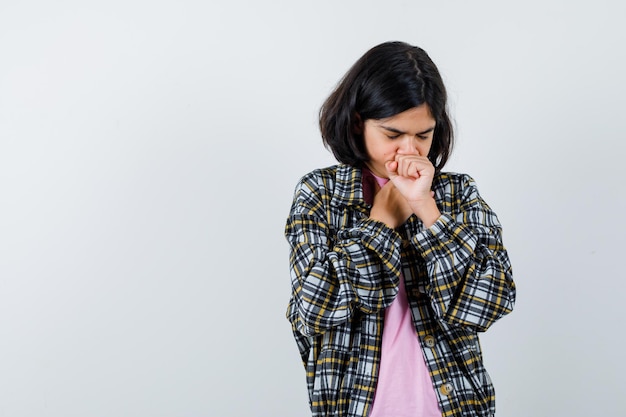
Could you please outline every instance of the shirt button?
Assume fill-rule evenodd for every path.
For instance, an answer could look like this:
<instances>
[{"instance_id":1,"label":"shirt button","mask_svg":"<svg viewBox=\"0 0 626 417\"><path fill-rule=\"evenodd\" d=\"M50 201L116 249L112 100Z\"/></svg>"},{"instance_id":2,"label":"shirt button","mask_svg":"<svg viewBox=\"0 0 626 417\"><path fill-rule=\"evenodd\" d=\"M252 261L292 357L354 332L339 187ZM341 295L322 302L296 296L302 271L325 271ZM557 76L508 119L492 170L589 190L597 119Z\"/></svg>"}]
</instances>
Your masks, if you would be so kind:
<instances>
[{"instance_id":1,"label":"shirt button","mask_svg":"<svg viewBox=\"0 0 626 417\"><path fill-rule=\"evenodd\" d=\"M447 396L451 394L454 390L454 388L452 384L450 383L446 383L442 385L439 390L441 394Z\"/></svg>"},{"instance_id":2,"label":"shirt button","mask_svg":"<svg viewBox=\"0 0 626 417\"><path fill-rule=\"evenodd\" d=\"M427 347L432 348L435 346L435 339L434 337L429 335L424 338L424 343Z\"/></svg>"}]
</instances>

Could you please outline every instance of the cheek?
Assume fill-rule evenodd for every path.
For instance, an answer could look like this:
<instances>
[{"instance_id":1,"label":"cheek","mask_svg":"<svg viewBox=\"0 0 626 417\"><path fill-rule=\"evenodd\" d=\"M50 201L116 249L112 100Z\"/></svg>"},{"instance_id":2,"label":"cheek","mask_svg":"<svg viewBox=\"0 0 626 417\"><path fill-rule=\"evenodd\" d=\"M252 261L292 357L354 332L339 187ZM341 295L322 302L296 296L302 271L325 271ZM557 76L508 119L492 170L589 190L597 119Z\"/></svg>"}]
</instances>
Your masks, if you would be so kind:
<instances>
[{"instance_id":1,"label":"cheek","mask_svg":"<svg viewBox=\"0 0 626 417\"><path fill-rule=\"evenodd\" d=\"M425 155L427 155L429 152L432 146L432 142L427 142L429 143L424 143L420 148L420 154Z\"/></svg>"},{"instance_id":2,"label":"cheek","mask_svg":"<svg viewBox=\"0 0 626 417\"><path fill-rule=\"evenodd\" d=\"M393 158L397 152L397 148L395 145L391 144L387 144L386 146L381 147L380 151L380 155L384 158L387 159L391 158L392 160Z\"/></svg>"},{"instance_id":3,"label":"cheek","mask_svg":"<svg viewBox=\"0 0 626 417\"><path fill-rule=\"evenodd\" d=\"M382 150L377 153L375 157L378 163L384 164L386 162L390 160L394 160L395 154L393 151L389 150L385 149L387 150Z\"/></svg>"},{"instance_id":4,"label":"cheek","mask_svg":"<svg viewBox=\"0 0 626 417\"><path fill-rule=\"evenodd\" d=\"M398 147L396 143L392 143L385 141L379 140L381 141L373 141L369 143L366 142L366 148L371 161L383 164L387 161L394 159L397 152Z\"/></svg>"}]
</instances>

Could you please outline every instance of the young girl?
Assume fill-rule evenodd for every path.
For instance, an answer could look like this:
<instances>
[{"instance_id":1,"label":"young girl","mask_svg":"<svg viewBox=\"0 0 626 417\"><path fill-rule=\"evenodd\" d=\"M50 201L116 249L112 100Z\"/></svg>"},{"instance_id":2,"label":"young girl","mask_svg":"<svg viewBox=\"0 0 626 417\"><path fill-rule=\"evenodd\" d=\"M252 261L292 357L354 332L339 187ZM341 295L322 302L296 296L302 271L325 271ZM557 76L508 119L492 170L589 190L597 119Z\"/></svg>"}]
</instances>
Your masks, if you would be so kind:
<instances>
[{"instance_id":1,"label":"young girl","mask_svg":"<svg viewBox=\"0 0 626 417\"><path fill-rule=\"evenodd\" d=\"M292 292L287 313L306 371L309 399L313 416L385 417L450 416L492 416L495 411L494 389L483 364L478 334L514 308L515 290L508 255L502 243L500 224L495 214L480 196L473 179L466 175L440 172L452 151L453 133L446 102L446 91L437 68L424 50L401 42L390 42L373 47L349 70L320 110L320 127L324 142L341 164L311 172L299 181L284 232L291 248L290 259Z\"/></svg>"}]
</instances>

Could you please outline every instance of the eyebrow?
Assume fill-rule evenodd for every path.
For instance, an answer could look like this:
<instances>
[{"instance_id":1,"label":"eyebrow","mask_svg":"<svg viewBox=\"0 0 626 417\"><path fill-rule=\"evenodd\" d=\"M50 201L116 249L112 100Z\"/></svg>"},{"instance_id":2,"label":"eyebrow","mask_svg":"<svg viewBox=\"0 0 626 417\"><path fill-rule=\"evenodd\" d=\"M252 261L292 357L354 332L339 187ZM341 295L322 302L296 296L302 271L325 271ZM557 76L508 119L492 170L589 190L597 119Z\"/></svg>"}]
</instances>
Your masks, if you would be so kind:
<instances>
[{"instance_id":1,"label":"eyebrow","mask_svg":"<svg viewBox=\"0 0 626 417\"><path fill-rule=\"evenodd\" d=\"M397 129L389 126L381 125L377 125L380 127L391 132L393 132L399 134L405 134L408 133ZM416 133L416 135L423 135L429 133L435 129L435 126L432 126L432 127L425 130L421 132Z\"/></svg>"}]
</instances>

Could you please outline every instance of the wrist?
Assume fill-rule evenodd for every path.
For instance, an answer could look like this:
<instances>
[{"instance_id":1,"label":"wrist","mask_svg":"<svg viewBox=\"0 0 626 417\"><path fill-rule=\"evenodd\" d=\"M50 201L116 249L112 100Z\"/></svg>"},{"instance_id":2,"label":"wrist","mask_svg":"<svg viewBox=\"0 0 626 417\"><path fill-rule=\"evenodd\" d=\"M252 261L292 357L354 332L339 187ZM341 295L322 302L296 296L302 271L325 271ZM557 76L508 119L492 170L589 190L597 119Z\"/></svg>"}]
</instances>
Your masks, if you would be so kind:
<instances>
[{"instance_id":1,"label":"wrist","mask_svg":"<svg viewBox=\"0 0 626 417\"><path fill-rule=\"evenodd\" d=\"M378 212L374 210L372 210L369 217L370 219L375 220L381 222L385 224L389 227L393 229L398 226L396 219L392 216L387 213L383 212Z\"/></svg>"},{"instance_id":2,"label":"wrist","mask_svg":"<svg viewBox=\"0 0 626 417\"><path fill-rule=\"evenodd\" d=\"M434 224L441 215L441 213L438 208L434 199L429 196L428 198L417 200L410 201L409 203L413 212L422 222L427 229Z\"/></svg>"}]
</instances>

